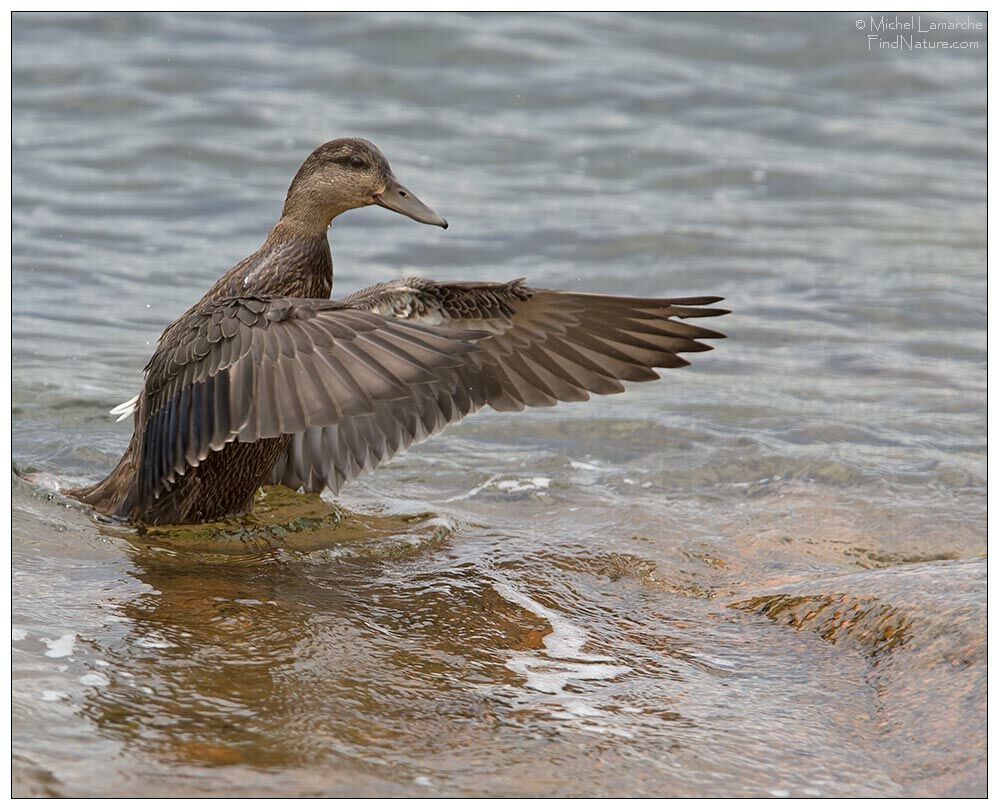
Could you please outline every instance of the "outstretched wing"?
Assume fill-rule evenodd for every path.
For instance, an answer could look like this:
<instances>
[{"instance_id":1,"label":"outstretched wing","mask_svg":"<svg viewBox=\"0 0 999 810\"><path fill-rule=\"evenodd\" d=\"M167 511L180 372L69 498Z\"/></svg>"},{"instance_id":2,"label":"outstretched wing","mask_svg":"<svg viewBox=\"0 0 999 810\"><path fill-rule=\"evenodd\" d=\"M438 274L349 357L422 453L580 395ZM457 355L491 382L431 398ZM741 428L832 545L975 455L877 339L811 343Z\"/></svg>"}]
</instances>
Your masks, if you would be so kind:
<instances>
[{"instance_id":1,"label":"outstretched wing","mask_svg":"<svg viewBox=\"0 0 999 810\"><path fill-rule=\"evenodd\" d=\"M551 406L560 401L586 401L590 395L623 392L624 382L658 379L655 369L689 365L679 354L712 349L698 340L725 337L721 333L683 321L690 318L720 316L728 311L709 307L721 298L646 299L532 289L519 280L501 284L477 283L439 283L424 279L412 278L374 286L341 300L342 305L406 322L427 324L436 327L475 329L487 334L477 341L482 352L476 363L458 367L422 389L405 408L381 402L369 414L328 427L314 427L296 435L271 474L271 482L318 492L326 485L336 493L342 484L377 466L405 448L486 405L501 411L517 411L529 406Z\"/></svg>"},{"instance_id":2,"label":"outstretched wing","mask_svg":"<svg viewBox=\"0 0 999 810\"><path fill-rule=\"evenodd\" d=\"M233 441L254 442L375 414L385 402L404 407L422 393L420 388L453 381L455 367L474 366L477 349L471 341L483 335L478 332L428 328L418 323L386 318L326 300L247 297L204 303L166 332L147 367L144 389L138 402L145 424L140 447L139 498L147 501L212 452Z\"/></svg>"}]
</instances>

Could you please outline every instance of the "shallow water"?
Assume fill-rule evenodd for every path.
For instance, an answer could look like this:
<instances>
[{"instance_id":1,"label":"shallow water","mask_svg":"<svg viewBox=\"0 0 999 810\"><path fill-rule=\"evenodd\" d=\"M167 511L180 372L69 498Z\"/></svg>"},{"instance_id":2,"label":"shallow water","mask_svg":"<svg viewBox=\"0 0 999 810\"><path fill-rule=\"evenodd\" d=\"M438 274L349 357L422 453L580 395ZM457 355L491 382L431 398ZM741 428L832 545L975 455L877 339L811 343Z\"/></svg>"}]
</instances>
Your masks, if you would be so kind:
<instances>
[{"instance_id":1,"label":"shallow water","mask_svg":"<svg viewBox=\"0 0 999 810\"><path fill-rule=\"evenodd\" d=\"M985 32L957 35L978 49L870 52L853 16L519 15L350 16L126 15L40 17L16 14L13 26L13 465L64 483L95 479L116 462L130 432L105 412L134 393L158 332L265 236L295 168L315 145L335 135L361 134L381 145L401 179L452 223L446 234L376 210L348 213L331 231L339 294L400 274L503 280L525 275L538 286L656 295L723 294L731 309L718 350L621 396L516 415L480 414L346 490L341 514L295 522L271 510L208 541L113 530L15 478L13 490L13 700L15 792L24 795L939 795L985 794L986 245Z\"/></svg>"}]
</instances>

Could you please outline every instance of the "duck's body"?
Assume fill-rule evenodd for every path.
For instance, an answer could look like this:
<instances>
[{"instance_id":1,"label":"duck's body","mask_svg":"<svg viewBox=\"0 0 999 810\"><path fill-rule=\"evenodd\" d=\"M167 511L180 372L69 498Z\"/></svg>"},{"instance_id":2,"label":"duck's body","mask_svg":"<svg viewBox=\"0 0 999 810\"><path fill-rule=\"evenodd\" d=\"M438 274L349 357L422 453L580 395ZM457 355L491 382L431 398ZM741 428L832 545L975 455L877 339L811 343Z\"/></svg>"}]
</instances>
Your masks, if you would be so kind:
<instances>
[{"instance_id":1,"label":"duck's body","mask_svg":"<svg viewBox=\"0 0 999 810\"><path fill-rule=\"evenodd\" d=\"M136 429L128 448L114 471L103 481L95 486L73 491L68 494L94 506L99 512L149 524L206 522L226 516L251 511L254 495L287 445L289 437L264 439L254 443L232 442L209 454L198 466L179 478L173 487L141 508L136 501L138 490L135 484L142 425L149 418L141 393L133 405ZM199 307L243 295L268 296L286 296L310 299L328 299L332 291L333 267L327 236L300 236L289 229L275 228L260 249L227 271L197 304L166 328L159 339L157 352L180 345L185 341L185 327Z\"/></svg>"},{"instance_id":2,"label":"duck's body","mask_svg":"<svg viewBox=\"0 0 999 810\"><path fill-rule=\"evenodd\" d=\"M314 491L338 488L409 446L484 406L508 411L622 391L621 381L659 378L652 368L688 365L677 353L710 349L694 339L723 336L673 319L723 314L724 310L702 308L720 298L662 300L600 296L533 289L521 283L439 283L421 279L388 282L332 302L333 268L325 229L343 210L375 203L431 224L448 225L396 181L379 151L366 141L347 139L324 144L311 155L294 179L282 217L259 250L230 269L197 304L164 330L146 370L145 386L134 402L134 434L117 468L101 483L67 493L105 514L148 524L206 522L250 511L257 488L268 482Z\"/></svg>"}]
</instances>

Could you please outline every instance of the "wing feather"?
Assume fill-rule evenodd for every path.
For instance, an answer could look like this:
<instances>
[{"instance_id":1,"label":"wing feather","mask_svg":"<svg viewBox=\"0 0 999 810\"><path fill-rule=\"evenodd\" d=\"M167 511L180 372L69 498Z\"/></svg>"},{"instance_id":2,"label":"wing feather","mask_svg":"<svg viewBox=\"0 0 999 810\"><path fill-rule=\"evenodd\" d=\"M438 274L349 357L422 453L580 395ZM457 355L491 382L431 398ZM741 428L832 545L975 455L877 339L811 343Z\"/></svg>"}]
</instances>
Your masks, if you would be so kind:
<instances>
[{"instance_id":1,"label":"wing feather","mask_svg":"<svg viewBox=\"0 0 999 810\"><path fill-rule=\"evenodd\" d=\"M157 497L182 475L228 443L298 435L315 426L331 426L346 418L371 417L364 441L354 442L359 467L371 466L387 458L388 448L409 440L385 411L375 411L382 401L404 404L417 398L414 392L444 376L453 379L452 369L465 363L479 350L472 341L484 335L477 331L436 329L355 310L327 300L239 298L204 302L165 334L148 366L140 404L146 417L139 447L139 499L146 502ZM315 454L324 447L322 432L292 443ZM298 477L316 478L307 461L296 459L286 466ZM378 444L379 430L388 434L387 444ZM373 456L364 449L369 445L376 449Z\"/></svg>"},{"instance_id":2,"label":"wing feather","mask_svg":"<svg viewBox=\"0 0 999 810\"><path fill-rule=\"evenodd\" d=\"M708 351L713 347L697 341L724 337L721 333L681 320L724 315L729 311L709 306L723 300L713 296L667 299L610 296L531 289L519 279L503 284L468 282L440 283L424 279L410 278L368 288L343 299L341 304L357 310L430 326L480 330L487 334L476 341L481 351L452 369L433 369L432 379L410 386L407 398L372 401L370 411L348 414L326 427L310 427L292 441L271 475L270 481L315 492L327 486L336 494L342 485L420 441L487 405L499 411L515 411L625 391L624 382L658 379L657 369L689 365L680 353ZM371 337L397 360L405 345L432 353L440 350L433 332L392 336L379 332Z\"/></svg>"}]
</instances>

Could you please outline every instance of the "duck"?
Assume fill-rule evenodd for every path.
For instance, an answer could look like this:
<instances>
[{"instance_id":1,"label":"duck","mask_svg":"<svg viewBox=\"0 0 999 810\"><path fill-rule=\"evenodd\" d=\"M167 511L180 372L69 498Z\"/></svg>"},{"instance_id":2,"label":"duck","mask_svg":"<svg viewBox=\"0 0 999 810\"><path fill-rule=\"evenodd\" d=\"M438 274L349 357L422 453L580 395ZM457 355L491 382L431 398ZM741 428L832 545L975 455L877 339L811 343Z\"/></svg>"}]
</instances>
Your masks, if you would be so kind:
<instances>
[{"instance_id":1,"label":"duck","mask_svg":"<svg viewBox=\"0 0 999 810\"><path fill-rule=\"evenodd\" d=\"M681 354L708 351L723 334L688 320L726 315L718 296L655 298L594 294L528 286L524 277L506 282L441 282L419 277L391 280L333 300L333 265L327 232L334 219L350 210L376 205L422 223L446 229L449 223L398 181L383 153L366 138L338 138L316 147L293 176L280 217L258 250L233 266L190 308L164 329L144 370L142 390L111 413L133 420L133 434L118 464L103 480L65 493L111 519L139 525L207 523L249 514L260 487L275 483L306 492L338 494L343 486L485 406L504 413L623 392L626 383L659 380L658 370L690 365Z\"/></svg>"}]
</instances>

